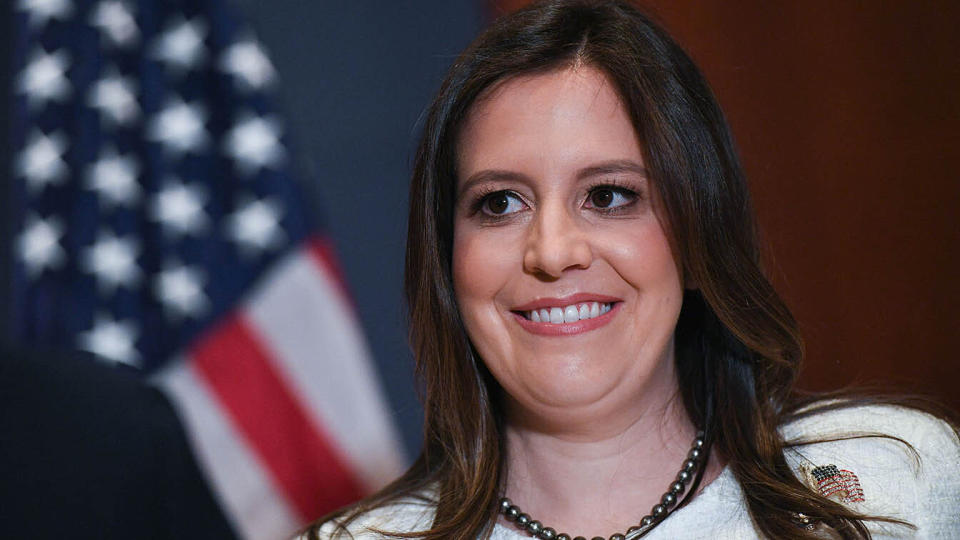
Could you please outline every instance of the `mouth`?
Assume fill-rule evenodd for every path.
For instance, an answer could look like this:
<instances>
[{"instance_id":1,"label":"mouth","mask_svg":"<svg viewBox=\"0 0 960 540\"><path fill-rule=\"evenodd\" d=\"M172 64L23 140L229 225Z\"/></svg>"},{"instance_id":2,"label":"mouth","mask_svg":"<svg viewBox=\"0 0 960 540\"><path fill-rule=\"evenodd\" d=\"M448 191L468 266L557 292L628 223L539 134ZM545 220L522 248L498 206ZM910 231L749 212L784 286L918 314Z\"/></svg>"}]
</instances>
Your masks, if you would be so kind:
<instances>
[{"instance_id":1,"label":"mouth","mask_svg":"<svg viewBox=\"0 0 960 540\"><path fill-rule=\"evenodd\" d=\"M594 295L579 294L565 299L543 299L521 306L511 311L514 318L521 327L531 333L546 336L562 336L582 333L602 327L610 321L618 311L622 303L619 299Z\"/></svg>"},{"instance_id":2,"label":"mouth","mask_svg":"<svg viewBox=\"0 0 960 540\"><path fill-rule=\"evenodd\" d=\"M572 323L596 318L612 310L613 302L586 302L561 306L547 307L525 311L515 312L530 321L537 323L557 324Z\"/></svg>"}]
</instances>

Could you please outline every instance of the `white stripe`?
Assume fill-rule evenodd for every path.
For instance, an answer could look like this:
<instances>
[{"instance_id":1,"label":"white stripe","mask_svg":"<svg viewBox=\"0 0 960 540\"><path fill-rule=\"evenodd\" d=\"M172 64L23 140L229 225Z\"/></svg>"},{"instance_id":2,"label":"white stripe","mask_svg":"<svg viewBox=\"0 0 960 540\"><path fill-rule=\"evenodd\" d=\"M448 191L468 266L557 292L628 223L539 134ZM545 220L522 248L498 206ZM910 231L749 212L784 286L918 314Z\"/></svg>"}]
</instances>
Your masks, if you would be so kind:
<instances>
[{"instance_id":1,"label":"white stripe","mask_svg":"<svg viewBox=\"0 0 960 540\"><path fill-rule=\"evenodd\" d=\"M272 540L290 537L302 524L291 507L286 505L279 489L273 484L268 475L207 386L191 366L181 359L157 374L155 381L172 396L172 400L186 426L202 469L211 481L215 495L235 529L242 538L253 540Z\"/></svg>"},{"instance_id":2,"label":"white stripe","mask_svg":"<svg viewBox=\"0 0 960 540\"><path fill-rule=\"evenodd\" d=\"M368 490L375 490L398 476L404 465L398 435L377 380L377 375L356 318L340 293L334 280L307 250L301 250L281 262L251 298L245 309L246 316L258 333L264 346L269 349L283 380L311 411L320 429L327 433Z\"/></svg>"}]
</instances>

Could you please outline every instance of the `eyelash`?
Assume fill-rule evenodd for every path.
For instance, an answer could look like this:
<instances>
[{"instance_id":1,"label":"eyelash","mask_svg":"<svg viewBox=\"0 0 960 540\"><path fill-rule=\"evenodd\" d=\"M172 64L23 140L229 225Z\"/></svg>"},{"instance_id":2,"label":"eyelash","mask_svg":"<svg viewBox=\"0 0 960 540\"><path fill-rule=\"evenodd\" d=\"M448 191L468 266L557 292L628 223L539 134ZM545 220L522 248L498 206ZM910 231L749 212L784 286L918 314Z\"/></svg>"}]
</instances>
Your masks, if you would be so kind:
<instances>
[{"instance_id":1,"label":"eyelash","mask_svg":"<svg viewBox=\"0 0 960 540\"><path fill-rule=\"evenodd\" d=\"M610 208L602 207L587 207L604 215L613 215L621 213L634 206L642 197L638 191L615 180L602 182L588 187L584 203L589 202L594 193L603 190L610 190L631 200L622 205ZM476 215L478 214L485 219L493 221L508 218L513 214L501 215L486 212L485 207L494 195L505 194L509 197L522 201L524 200L517 193L511 190L487 187L477 194L471 206L471 214Z\"/></svg>"}]
</instances>

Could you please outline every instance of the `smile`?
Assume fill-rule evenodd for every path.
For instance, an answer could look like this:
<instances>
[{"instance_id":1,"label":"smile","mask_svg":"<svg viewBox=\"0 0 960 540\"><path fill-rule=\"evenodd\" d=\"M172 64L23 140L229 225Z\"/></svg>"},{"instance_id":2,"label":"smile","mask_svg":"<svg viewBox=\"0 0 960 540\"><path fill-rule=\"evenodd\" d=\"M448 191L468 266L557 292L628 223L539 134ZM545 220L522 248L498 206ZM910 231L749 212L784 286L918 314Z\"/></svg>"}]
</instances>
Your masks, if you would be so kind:
<instances>
[{"instance_id":1,"label":"smile","mask_svg":"<svg viewBox=\"0 0 960 540\"><path fill-rule=\"evenodd\" d=\"M545 336L566 336L584 333L605 326L618 312L623 302L616 298L582 292L566 298L542 299L517 307L511 312L514 320L525 330L533 334Z\"/></svg>"},{"instance_id":2,"label":"smile","mask_svg":"<svg viewBox=\"0 0 960 540\"><path fill-rule=\"evenodd\" d=\"M556 307L544 308L521 312L526 319L534 322L543 323L558 324L569 323L596 318L603 314L607 313L612 307L612 303L606 303L590 302L588 303L573 304L561 307Z\"/></svg>"}]
</instances>

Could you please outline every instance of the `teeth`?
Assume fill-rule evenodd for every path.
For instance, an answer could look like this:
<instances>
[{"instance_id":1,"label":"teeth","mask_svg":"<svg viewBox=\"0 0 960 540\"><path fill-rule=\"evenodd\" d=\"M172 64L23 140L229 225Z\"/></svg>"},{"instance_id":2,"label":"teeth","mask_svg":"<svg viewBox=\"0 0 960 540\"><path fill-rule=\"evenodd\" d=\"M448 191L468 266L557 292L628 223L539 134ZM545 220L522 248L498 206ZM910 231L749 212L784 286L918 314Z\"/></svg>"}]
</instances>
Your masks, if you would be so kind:
<instances>
[{"instance_id":1,"label":"teeth","mask_svg":"<svg viewBox=\"0 0 960 540\"><path fill-rule=\"evenodd\" d=\"M582 320L594 318L606 313L612 308L612 304L608 303L603 303L592 302L588 303L574 304L562 308L560 307L544 308L523 313L525 317L534 322L538 322L554 324L570 323Z\"/></svg>"}]
</instances>

